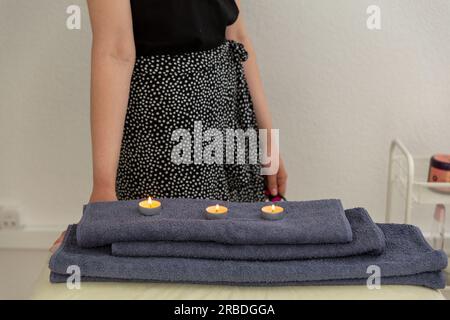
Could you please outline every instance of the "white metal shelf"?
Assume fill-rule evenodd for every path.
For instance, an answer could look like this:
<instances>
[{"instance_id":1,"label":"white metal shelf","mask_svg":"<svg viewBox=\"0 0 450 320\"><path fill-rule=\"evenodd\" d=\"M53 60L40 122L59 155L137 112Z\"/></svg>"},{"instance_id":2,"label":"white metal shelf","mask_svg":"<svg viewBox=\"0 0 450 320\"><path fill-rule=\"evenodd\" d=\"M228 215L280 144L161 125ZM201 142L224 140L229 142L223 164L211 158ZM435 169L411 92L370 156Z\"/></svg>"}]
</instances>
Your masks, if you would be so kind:
<instances>
[{"instance_id":1,"label":"white metal shelf","mask_svg":"<svg viewBox=\"0 0 450 320\"><path fill-rule=\"evenodd\" d=\"M386 212L386 222L390 222L392 212L392 194L394 190L398 190L403 199L405 204L404 223L411 223L411 218L412 208L414 203L421 204L450 204L450 193L446 192L438 191L439 189L450 190L450 183L432 183L428 182L428 174L430 157L414 157L400 140L394 140L391 145L389 161L387 195Z\"/></svg>"}]
</instances>

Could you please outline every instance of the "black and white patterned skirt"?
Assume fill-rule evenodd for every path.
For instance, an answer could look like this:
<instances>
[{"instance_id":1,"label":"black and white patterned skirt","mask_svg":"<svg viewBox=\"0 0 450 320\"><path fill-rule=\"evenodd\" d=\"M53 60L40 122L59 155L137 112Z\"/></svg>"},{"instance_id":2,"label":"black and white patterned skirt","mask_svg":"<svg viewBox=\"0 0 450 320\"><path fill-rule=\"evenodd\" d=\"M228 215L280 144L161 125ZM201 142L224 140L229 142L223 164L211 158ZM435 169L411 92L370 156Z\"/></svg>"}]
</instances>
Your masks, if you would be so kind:
<instances>
[{"instance_id":1,"label":"black and white patterned skirt","mask_svg":"<svg viewBox=\"0 0 450 320\"><path fill-rule=\"evenodd\" d=\"M225 142L221 146L219 137L206 134L210 139L205 138L205 132L213 132L227 135L228 130L257 130L256 119L242 64L249 57L242 44L232 41L227 41L218 47L210 50L173 55L138 56L136 62L131 83L130 94L117 173L116 186L118 200L142 199L150 196L160 198L188 198L251 202L264 200L264 180L261 176L261 163L230 161L224 156L231 145ZM249 147L245 154L249 159L252 152ZM205 161L207 152L211 161ZM211 141L215 141L214 146L211 151ZM218 150L223 152L221 160ZM174 154L179 156L174 162Z\"/></svg>"}]
</instances>

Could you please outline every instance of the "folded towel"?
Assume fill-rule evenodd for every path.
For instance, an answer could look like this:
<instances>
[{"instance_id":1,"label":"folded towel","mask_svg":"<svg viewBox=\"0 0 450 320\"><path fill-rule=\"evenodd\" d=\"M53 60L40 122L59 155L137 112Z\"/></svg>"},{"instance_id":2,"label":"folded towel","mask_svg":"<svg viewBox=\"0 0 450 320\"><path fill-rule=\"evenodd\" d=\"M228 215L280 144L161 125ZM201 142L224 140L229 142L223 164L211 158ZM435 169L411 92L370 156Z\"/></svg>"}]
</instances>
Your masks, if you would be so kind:
<instances>
[{"instance_id":1,"label":"folded towel","mask_svg":"<svg viewBox=\"0 0 450 320\"><path fill-rule=\"evenodd\" d=\"M217 284L240 285L264 285L307 284L319 282L345 284L361 283L368 277L367 268L372 265L379 266L381 273L381 284L410 284L413 279L418 284L432 288L441 288L446 285L439 271L447 267L447 258L443 251L434 251L426 242L418 228L408 225L383 224L379 226L385 235L386 241L386 248L383 254L377 256L365 255L340 258L282 261L222 261L211 259L117 257L111 255L109 246L91 249L81 248L77 245L75 225L69 227L62 245L50 259L50 269L54 274L65 275L67 268L72 265L78 265L81 271L81 276L91 280L123 280ZM49 281L56 281L57 277L52 276ZM408 281L403 282L404 276Z\"/></svg>"},{"instance_id":2,"label":"folded towel","mask_svg":"<svg viewBox=\"0 0 450 320\"><path fill-rule=\"evenodd\" d=\"M282 202L287 217L279 221L268 221L260 218L261 208L265 203L224 203L230 209L227 218L222 220L208 220L204 218L204 211L207 206L215 205L218 201L183 199L164 199L162 203L163 209L160 215L150 217L141 215L138 211L138 201L125 201L93 203L84 206L84 212L78 228L77 236L78 244L82 247L94 247L108 245L118 242L137 241L210 241L229 244L283 244L326 243L343 243L352 241L352 235L350 225L345 215L341 202L337 200L324 200L301 202Z\"/></svg>"},{"instance_id":3,"label":"folded towel","mask_svg":"<svg viewBox=\"0 0 450 320\"><path fill-rule=\"evenodd\" d=\"M385 242L384 235L377 225L373 221L365 209L360 208L345 211L346 216L350 224L353 236L353 240L349 243L335 244L307 244L301 245L279 244L253 245L231 245L212 242L185 242L165 241L143 242L121 242L112 244L112 254L116 256L145 257L171 257L194 258L229 260L293 260L317 258L332 257L340 257L364 254L381 254L385 247Z\"/></svg>"},{"instance_id":4,"label":"folded towel","mask_svg":"<svg viewBox=\"0 0 450 320\"><path fill-rule=\"evenodd\" d=\"M434 289L439 289L445 287L445 274L442 272L429 272L408 276L403 276L383 277L381 285L398 285L421 286L428 287ZM314 286L335 285L339 286L346 285L367 285L367 279L361 279L326 280L318 281L291 282L291 283L286 282L281 285L285 286ZM112 279L96 277L97 278L89 277L81 277L81 282L143 282L145 281L134 280ZM50 283L66 283L69 275L65 275L52 272L50 274ZM239 286L269 286L272 284L262 283L247 283L241 282ZM229 283L225 283L207 283L210 285L230 285ZM162 281L150 281L154 283L159 283Z\"/></svg>"}]
</instances>

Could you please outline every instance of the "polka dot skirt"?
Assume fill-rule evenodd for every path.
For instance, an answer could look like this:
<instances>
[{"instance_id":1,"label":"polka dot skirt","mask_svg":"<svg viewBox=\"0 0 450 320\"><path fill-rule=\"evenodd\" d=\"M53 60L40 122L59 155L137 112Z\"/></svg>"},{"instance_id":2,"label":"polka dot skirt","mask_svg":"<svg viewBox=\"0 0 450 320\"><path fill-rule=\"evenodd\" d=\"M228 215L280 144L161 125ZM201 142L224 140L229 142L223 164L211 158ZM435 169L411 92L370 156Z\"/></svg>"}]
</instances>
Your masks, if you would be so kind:
<instances>
[{"instance_id":1,"label":"polka dot skirt","mask_svg":"<svg viewBox=\"0 0 450 320\"><path fill-rule=\"evenodd\" d=\"M142 199L150 196L160 198L182 198L211 199L244 202L264 201L264 180L260 173L260 163L250 164L248 160L243 164L227 164L225 157L226 142L223 143L223 162L199 163L194 159L195 155L201 154L211 142L201 142L194 147L194 130L200 131L195 124L201 123L201 130L216 129L226 136L226 131L230 129L237 130L258 129L252 103L245 77L242 64L248 57L243 45L233 41L227 41L220 46L210 50L173 55L138 56L132 77L130 94L117 173L116 186L118 200ZM171 155L174 149L181 142L172 139L173 132L180 129L192 133L192 153L183 154L187 161L176 163L172 160ZM246 157L251 153L247 146Z\"/></svg>"}]
</instances>

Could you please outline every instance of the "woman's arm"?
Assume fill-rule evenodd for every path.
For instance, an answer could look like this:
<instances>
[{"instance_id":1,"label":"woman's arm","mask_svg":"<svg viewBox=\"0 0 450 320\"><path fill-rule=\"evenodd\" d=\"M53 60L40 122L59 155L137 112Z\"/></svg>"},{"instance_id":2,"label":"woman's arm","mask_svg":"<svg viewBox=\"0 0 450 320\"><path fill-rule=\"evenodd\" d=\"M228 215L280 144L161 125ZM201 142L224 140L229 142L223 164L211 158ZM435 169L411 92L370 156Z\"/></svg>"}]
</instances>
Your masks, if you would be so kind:
<instances>
[{"instance_id":1,"label":"woman's arm","mask_svg":"<svg viewBox=\"0 0 450 320\"><path fill-rule=\"evenodd\" d=\"M245 75L247 80L259 128L270 130L272 129L272 121L260 74L256 59L256 55L252 44L247 34L242 14L240 14L236 22L227 28L227 39L236 41L242 43L245 47L249 54L249 58L244 64ZM266 185L273 196L279 194L284 195L286 191L287 175L282 159L280 157L279 162L279 169L277 174L266 177ZM268 143L268 148L270 151L270 132L269 130ZM239 8L240 10L240 0L235 0Z\"/></svg>"},{"instance_id":2,"label":"woman's arm","mask_svg":"<svg viewBox=\"0 0 450 320\"><path fill-rule=\"evenodd\" d=\"M128 100L130 82L135 59L135 51L130 2L129 0L88 0L89 10L93 34L91 72L91 126L93 165L93 188L89 202L106 201L116 200L115 181L119 155ZM64 238L64 231L49 250L54 253L61 244Z\"/></svg>"},{"instance_id":3,"label":"woman's arm","mask_svg":"<svg viewBox=\"0 0 450 320\"><path fill-rule=\"evenodd\" d=\"M127 106L130 84L135 58L135 47L133 33L130 0L88 0L93 35L92 50L91 83L91 126L93 169L93 187L90 202L116 200L115 185L116 173L120 151L123 129Z\"/></svg>"}]
</instances>

